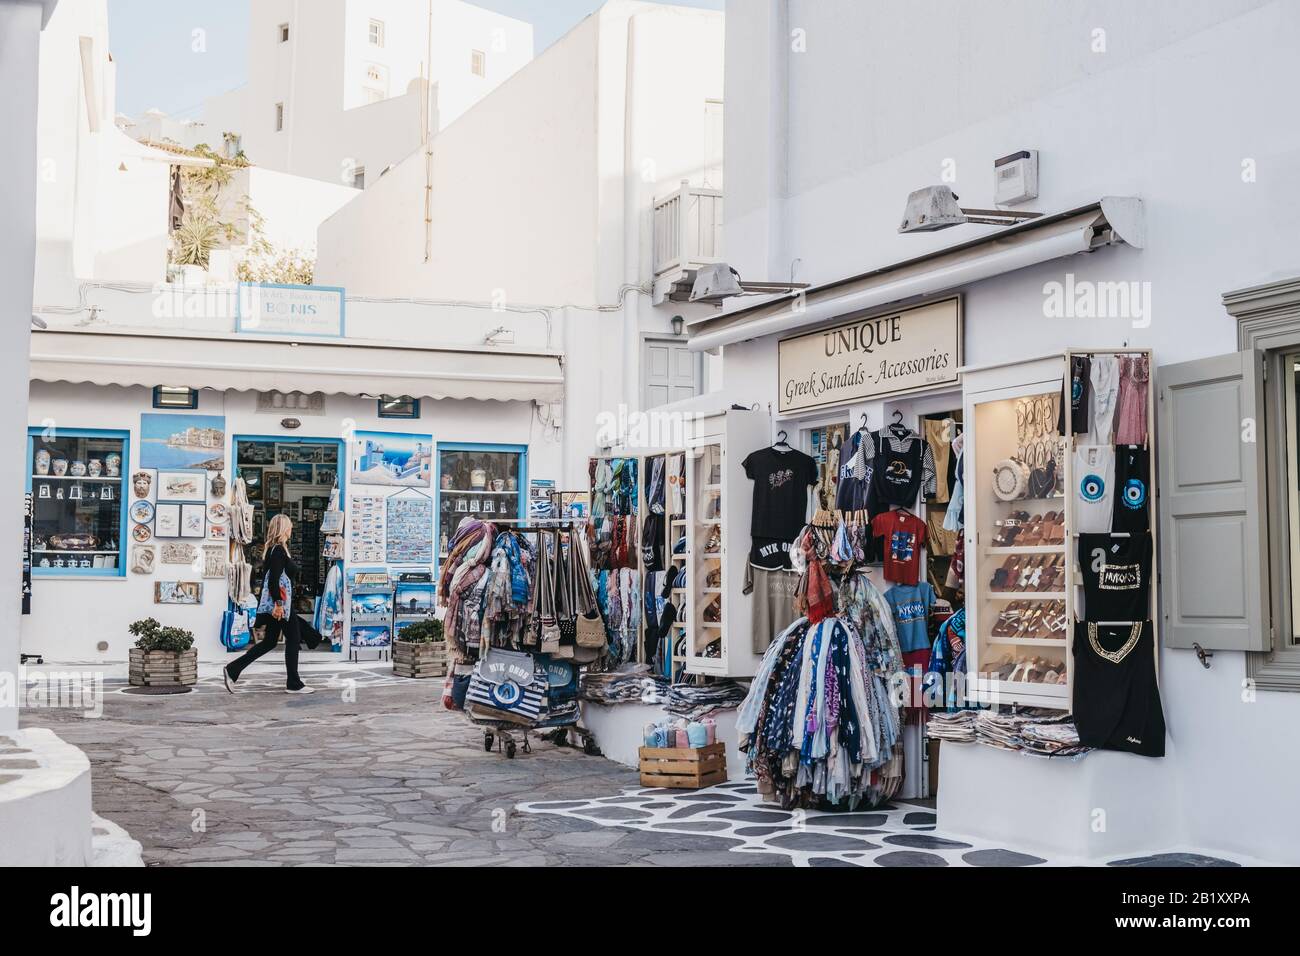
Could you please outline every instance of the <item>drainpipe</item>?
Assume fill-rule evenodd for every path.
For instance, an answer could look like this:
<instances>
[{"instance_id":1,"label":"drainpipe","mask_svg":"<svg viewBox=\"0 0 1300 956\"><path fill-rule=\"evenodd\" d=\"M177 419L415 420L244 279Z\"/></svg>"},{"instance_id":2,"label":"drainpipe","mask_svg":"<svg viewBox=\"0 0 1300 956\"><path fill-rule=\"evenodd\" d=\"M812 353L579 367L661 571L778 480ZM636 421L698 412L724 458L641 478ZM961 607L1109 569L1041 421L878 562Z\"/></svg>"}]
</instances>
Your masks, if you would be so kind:
<instances>
[{"instance_id":1,"label":"drainpipe","mask_svg":"<svg viewBox=\"0 0 1300 956\"><path fill-rule=\"evenodd\" d=\"M786 199L788 192L789 114L789 74L791 43L788 0L769 0L768 16L770 35L768 90L768 131L767 153L768 165L767 238L767 275L782 278L789 274L790 268L786 230Z\"/></svg>"}]
</instances>

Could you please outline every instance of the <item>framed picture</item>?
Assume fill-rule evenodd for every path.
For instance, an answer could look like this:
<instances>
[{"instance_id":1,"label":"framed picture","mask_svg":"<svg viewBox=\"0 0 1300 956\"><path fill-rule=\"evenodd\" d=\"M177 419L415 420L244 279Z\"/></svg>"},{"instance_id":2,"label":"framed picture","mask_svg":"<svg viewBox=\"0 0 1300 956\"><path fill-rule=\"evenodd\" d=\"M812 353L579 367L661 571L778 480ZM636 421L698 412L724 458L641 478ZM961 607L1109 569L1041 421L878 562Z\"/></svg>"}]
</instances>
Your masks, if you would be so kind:
<instances>
[{"instance_id":1,"label":"framed picture","mask_svg":"<svg viewBox=\"0 0 1300 956\"><path fill-rule=\"evenodd\" d=\"M177 503L159 503L155 508L154 535L159 538L171 538L180 537L181 523L181 505Z\"/></svg>"},{"instance_id":2,"label":"framed picture","mask_svg":"<svg viewBox=\"0 0 1300 956\"><path fill-rule=\"evenodd\" d=\"M315 466L309 463L290 462L284 464L284 481L310 484L315 484Z\"/></svg>"},{"instance_id":3,"label":"framed picture","mask_svg":"<svg viewBox=\"0 0 1300 956\"><path fill-rule=\"evenodd\" d=\"M350 444L351 463L350 470L351 480L357 484L420 487L429 487L431 483L432 465L432 435L419 435L396 433L358 431Z\"/></svg>"},{"instance_id":4,"label":"framed picture","mask_svg":"<svg viewBox=\"0 0 1300 956\"><path fill-rule=\"evenodd\" d=\"M225 469L225 416L172 413L142 413L140 430L141 444L139 463L142 467L160 469L160 474L170 469L202 469L221 471Z\"/></svg>"},{"instance_id":5,"label":"framed picture","mask_svg":"<svg viewBox=\"0 0 1300 956\"><path fill-rule=\"evenodd\" d=\"M158 470L158 485L157 498L161 501L194 502L206 503L206 471L200 469L196 470Z\"/></svg>"},{"instance_id":6,"label":"framed picture","mask_svg":"<svg viewBox=\"0 0 1300 956\"><path fill-rule=\"evenodd\" d=\"M337 469L335 465L315 465L314 484L324 486L332 486L336 483L337 477Z\"/></svg>"},{"instance_id":7,"label":"framed picture","mask_svg":"<svg viewBox=\"0 0 1300 956\"><path fill-rule=\"evenodd\" d=\"M248 501L262 501L263 487L263 469L259 467L240 467L239 475L245 483Z\"/></svg>"},{"instance_id":8,"label":"framed picture","mask_svg":"<svg viewBox=\"0 0 1300 956\"><path fill-rule=\"evenodd\" d=\"M276 455L276 445L271 442L250 442L238 441L237 464L241 466L248 465L262 465L274 463Z\"/></svg>"},{"instance_id":9,"label":"framed picture","mask_svg":"<svg viewBox=\"0 0 1300 956\"><path fill-rule=\"evenodd\" d=\"M180 537L187 538L204 538L206 534L206 504L182 504L181 508L180 525Z\"/></svg>"},{"instance_id":10,"label":"framed picture","mask_svg":"<svg viewBox=\"0 0 1300 956\"><path fill-rule=\"evenodd\" d=\"M280 471L263 471L263 499L268 508L278 508L282 506L283 500L283 488L284 474Z\"/></svg>"},{"instance_id":11,"label":"framed picture","mask_svg":"<svg viewBox=\"0 0 1300 956\"><path fill-rule=\"evenodd\" d=\"M160 581L155 583L154 598L155 604L197 605L202 603L203 586L201 582L195 581Z\"/></svg>"},{"instance_id":12,"label":"framed picture","mask_svg":"<svg viewBox=\"0 0 1300 956\"><path fill-rule=\"evenodd\" d=\"M209 523L207 531L207 539L213 541L220 541L224 542L229 540L229 526L226 524L217 524Z\"/></svg>"}]
</instances>

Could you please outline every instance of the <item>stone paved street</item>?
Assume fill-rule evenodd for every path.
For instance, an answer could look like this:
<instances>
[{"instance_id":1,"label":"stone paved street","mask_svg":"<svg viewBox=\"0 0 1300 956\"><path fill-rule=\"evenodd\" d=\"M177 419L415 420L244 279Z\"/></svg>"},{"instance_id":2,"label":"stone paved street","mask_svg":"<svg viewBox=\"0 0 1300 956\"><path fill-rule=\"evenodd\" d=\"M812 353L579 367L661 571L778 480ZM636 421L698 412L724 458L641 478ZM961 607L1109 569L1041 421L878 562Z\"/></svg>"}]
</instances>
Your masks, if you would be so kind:
<instances>
[{"instance_id":1,"label":"stone paved street","mask_svg":"<svg viewBox=\"0 0 1300 956\"><path fill-rule=\"evenodd\" d=\"M642 833L560 815L519 813L516 803L614 796L638 782L635 772L607 760L543 742L512 760L483 750L482 731L438 704L442 681L393 680L384 664L372 670L340 670L329 680L319 672L305 676L319 691L304 698L284 695L279 671L257 668L246 674L235 697L228 695L216 677L204 677L195 691L183 696L149 697L127 695L124 682L106 684L104 717L90 720L67 710L28 711L23 724L45 726L86 751L93 764L94 809L142 843L147 865L467 864L476 865L685 865L790 864L783 854L728 854L737 841L701 835ZM356 693L344 695L353 679Z\"/></svg>"}]
</instances>

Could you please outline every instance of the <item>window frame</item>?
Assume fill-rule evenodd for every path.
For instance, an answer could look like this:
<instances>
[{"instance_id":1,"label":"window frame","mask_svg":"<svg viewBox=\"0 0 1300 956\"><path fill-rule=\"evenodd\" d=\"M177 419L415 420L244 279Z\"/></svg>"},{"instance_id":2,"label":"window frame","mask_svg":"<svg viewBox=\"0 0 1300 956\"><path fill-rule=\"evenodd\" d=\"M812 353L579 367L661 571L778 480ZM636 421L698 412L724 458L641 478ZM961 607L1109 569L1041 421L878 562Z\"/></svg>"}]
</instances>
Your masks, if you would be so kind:
<instances>
[{"instance_id":1,"label":"window frame","mask_svg":"<svg viewBox=\"0 0 1300 956\"><path fill-rule=\"evenodd\" d=\"M486 51L475 49L471 49L471 58L470 69L471 75L482 78L486 78ZM475 69L476 65L482 69Z\"/></svg>"},{"instance_id":2,"label":"window frame","mask_svg":"<svg viewBox=\"0 0 1300 956\"><path fill-rule=\"evenodd\" d=\"M274 132L283 132L285 128L285 121L287 113L284 102L280 101L275 103L275 113Z\"/></svg>"},{"instance_id":3,"label":"window frame","mask_svg":"<svg viewBox=\"0 0 1300 956\"><path fill-rule=\"evenodd\" d=\"M377 417L381 419L404 420L417 420L421 418L421 399L410 396L381 395L377 400ZM410 400L413 414L396 414L385 410L385 402Z\"/></svg>"},{"instance_id":4,"label":"window frame","mask_svg":"<svg viewBox=\"0 0 1300 956\"><path fill-rule=\"evenodd\" d=\"M130 430L59 428L57 434L67 438L110 438L122 441L119 492L119 517L117 567L113 568L42 568L37 565L34 552L30 571L32 578L126 579L127 575L127 561L129 553L129 508L131 503L130 482L131 469L130 462L131 435ZM34 474L35 441L46 429L41 426L29 426L27 433L27 445L25 466L27 495L33 495L33 481L41 478Z\"/></svg>"},{"instance_id":5,"label":"window frame","mask_svg":"<svg viewBox=\"0 0 1300 956\"><path fill-rule=\"evenodd\" d=\"M152 396L152 405L153 409L172 410L196 410L198 406L199 395L197 389L180 386L170 386L158 385L153 387ZM179 404L163 402L160 396L163 390L168 388L179 389L184 389L188 392L189 398L188 404Z\"/></svg>"},{"instance_id":6,"label":"window frame","mask_svg":"<svg viewBox=\"0 0 1300 956\"><path fill-rule=\"evenodd\" d=\"M290 22L283 22L278 24L276 29L277 41L281 44L289 42L290 36Z\"/></svg>"},{"instance_id":7,"label":"window frame","mask_svg":"<svg viewBox=\"0 0 1300 956\"><path fill-rule=\"evenodd\" d=\"M386 29L384 21L373 18L370 18L368 24L368 44L381 49L385 47L386 33Z\"/></svg>"},{"instance_id":8,"label":"window frame","mask_svg":"<svg viewBox=\"0 0 1300 956\"><path fill-rule=\"evenodd\" d=\"M1264 404L1262 436L1257 422L1257 436L1266 443L1265 514L1287 514L1289 497L1285 448L1286 401L1283 362L1285 356L1300 353L1300 276L1290 279L1226 293L1223 297L1224 308L1238 320L1238 345L1241 350L1253 350L1262 361L1264 377ZM1269 565L1265 578L1269 585L1268 606L1270 612L1273 650L1266 652L1246 651L1247 676L1259 690L1300 692L1300 644L1290 641L1300 624L1293 619L1290 587L1292 573L1289 534L1269 533L1268 552Z\"/></svg>"}]
</instances>

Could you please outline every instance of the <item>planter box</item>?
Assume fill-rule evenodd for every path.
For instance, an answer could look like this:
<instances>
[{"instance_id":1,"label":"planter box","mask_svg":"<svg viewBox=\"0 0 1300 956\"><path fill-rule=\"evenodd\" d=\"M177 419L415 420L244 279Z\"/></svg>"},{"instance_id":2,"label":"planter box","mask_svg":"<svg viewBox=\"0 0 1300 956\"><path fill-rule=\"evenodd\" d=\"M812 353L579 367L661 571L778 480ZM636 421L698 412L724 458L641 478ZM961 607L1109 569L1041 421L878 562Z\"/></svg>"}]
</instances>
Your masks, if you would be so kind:
<instances>
[{"instance_id":1,"label":"planter box","mask_svg":"<svg viewBox=\"0 0 1300 956\"><path fill-rule=\"evenodd\" d=\"M412 643L398 640L393 642L393 671L395 675L412 678L444 677L447 671L447 653L445 641L436 641L424 643Z\"/></svg>"},{"instance_id":2,"label":"planter box","mask_svg":"<svg viewBox=\"0 0 1300 956\"><path fill-rule=\"evenodd\" d=\"M725 744L720 742L700 748L660 748L640 747L639 753L640 783L644 787L683 789L698 789L725 782L727 778Z\"/></svg>"},{"instance_id":3,"label":"planter box","mask_svg":"<svg viewBox=\"0 0 1300 956\"><path fill-rule=\"evenodd\" d=\"M133 686L194 685L197 680L197 650L193 648L185 652L153 651L148 652L132 647L129 652L129 682Z\"/></svg>"}]
</instances>

